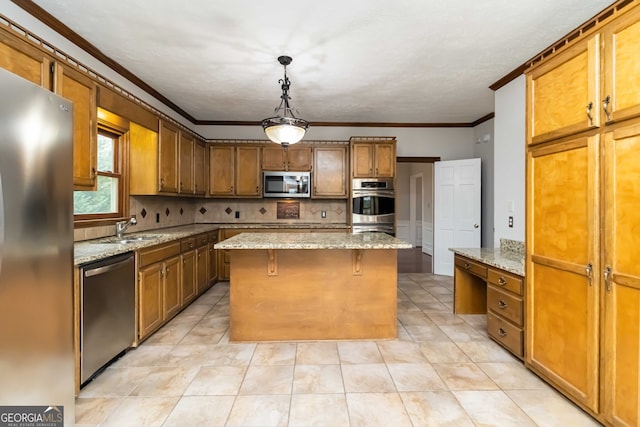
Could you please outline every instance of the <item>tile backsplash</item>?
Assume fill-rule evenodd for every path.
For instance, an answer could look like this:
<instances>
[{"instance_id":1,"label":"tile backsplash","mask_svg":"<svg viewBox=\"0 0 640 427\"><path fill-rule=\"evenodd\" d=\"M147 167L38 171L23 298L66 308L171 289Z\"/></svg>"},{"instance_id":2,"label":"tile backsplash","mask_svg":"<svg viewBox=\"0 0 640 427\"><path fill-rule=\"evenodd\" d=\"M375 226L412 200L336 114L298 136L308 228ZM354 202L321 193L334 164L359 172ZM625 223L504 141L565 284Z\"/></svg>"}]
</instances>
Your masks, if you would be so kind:
<instances>
[{"instance_id":1,"label":"tile backsplash","mask_svg":"<svg viewBox=\"0 0 640 427\"><path fill-rule=\"evenodd\" d=\"M137 225L131 227L126 231L129 233L197 223L279 223L286 224L303 223L326 224L348 224L348 200L300 200L299 219L277 219L277 207L278 199L256 199L252 200L230 199L197 199L156 196L130 196L130 214L137 218ZM115 225L74 229L74 241L88 240L115 235Z\"/></svg>"}]
</instances>

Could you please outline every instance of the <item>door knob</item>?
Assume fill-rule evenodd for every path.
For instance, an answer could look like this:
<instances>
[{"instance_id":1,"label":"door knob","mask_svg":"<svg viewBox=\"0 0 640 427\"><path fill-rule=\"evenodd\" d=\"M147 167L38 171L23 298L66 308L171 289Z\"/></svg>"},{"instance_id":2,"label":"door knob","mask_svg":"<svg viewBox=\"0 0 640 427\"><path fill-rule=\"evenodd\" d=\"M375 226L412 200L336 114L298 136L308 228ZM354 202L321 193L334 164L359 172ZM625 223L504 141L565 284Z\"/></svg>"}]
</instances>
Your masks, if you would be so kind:
<instances>
[{"instance_id":1,"label":"door knob","mask_svg":"<svg viewBox=\"0 0 640 427\"><path fill-rule=\"evenodd\" d=\"M478 224L474 224L474 228L477 228L475 229L479 228L479 225Z\"/></svg>"}]
</instances>

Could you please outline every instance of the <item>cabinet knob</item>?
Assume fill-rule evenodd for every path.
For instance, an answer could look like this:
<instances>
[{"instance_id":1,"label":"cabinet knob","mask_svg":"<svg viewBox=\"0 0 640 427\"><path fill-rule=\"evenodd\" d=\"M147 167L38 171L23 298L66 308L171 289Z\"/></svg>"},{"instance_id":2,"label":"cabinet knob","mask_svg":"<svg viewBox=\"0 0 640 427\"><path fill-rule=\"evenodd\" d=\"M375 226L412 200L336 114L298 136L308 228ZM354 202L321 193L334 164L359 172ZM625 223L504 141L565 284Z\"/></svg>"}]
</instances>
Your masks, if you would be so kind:
<instances>
[{"instance_id":1,"label":"cabinet knob","mask_svg":"<svg viewBox=\"0 0 640 427\"><path fill-rule=\"evenodd\" d=\"M504 286L508 283L507 282L504 278L505 277L499 277L498 279L498 283L500 286Z\"/></svg>"},{"instance_id":2,"label":"cabinet knob","mask_svg":"<svg viewBox=\"0 0 640 427\"><path fill-rule=\"evenodd\" d=\"M607 292L609 292L611 289L611 282L612 270L610 266L607 266L604 270L603 274L604 276L605 283Z\"/></svg>"},{"instance_id":3,"label":"cabinet knob","mask_svg":"<svg viewBox=\"0 0 640 427\"><path fill-rule=\"evenodd\" d=\"M466 269L470 269L471 265L467 262L465 262L464 267Z\"/></svg>"},{"instance_id":4,"label":"cabinet knob","mask_svg":"<svg viewBox=\"0 0 640 427\"><path fill-rule=\"evenodd\" d=\"M607 119L605 120L610 121L611 121L611 111L608 110L611 100L611 99L609 95L608 95L603 99L602 104L603 102L603 109L606 115Z\"/></svg>"},{"instance_id":5,"label":"cabinet knob","mask_svg":"<svg viewBox=\"0 0 640 427\"><path fill-rule=\"evenodd\" d=\"M502 337L504 337L508 334L507 333L504 329L500 327L498 330L498 334Z\"/></svg>"},{"instance_id":6,"label":"cabinet knob","mask_svg":"<svg viewBox=\"0 0 640 427\"><path fill-rule=\"evenodd\" d=\"M593 118L591 114L591 112L593 108L593 102L589 102L589 103L586 108L586 113L589 120L589 125L592 126L593 124Z\"/></svg>"},{"instance_id":7,"label":"cabinet knob","mask_svg":"<svg viewBox=\"0 0 640 427\"><path fill-rule=\"evenodd\" d=\"M500 309L504 309L508 306L506 302L502 300L499 300L498 302L498 306Z\"/></svg>"}]
</instances>

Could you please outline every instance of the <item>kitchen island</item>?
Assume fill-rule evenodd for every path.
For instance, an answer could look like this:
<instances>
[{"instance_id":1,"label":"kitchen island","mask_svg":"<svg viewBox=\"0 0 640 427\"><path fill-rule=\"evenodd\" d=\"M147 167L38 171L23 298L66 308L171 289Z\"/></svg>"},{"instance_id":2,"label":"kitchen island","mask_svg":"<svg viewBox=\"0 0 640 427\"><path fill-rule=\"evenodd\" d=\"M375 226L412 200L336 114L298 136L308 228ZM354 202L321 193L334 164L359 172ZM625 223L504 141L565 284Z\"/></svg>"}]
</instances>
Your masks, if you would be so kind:
<instances>
[{"instance_id":1,"label":"kitchen island","mask_svg":"<svg viewBox=\"0 0 640 427\"><path fill-rule=\"evenodd\" d=\"M216 244L215 249L231 249L230 300L230 341L237 341L365 339L395 338L397 333L397 249L412 248L411 244L382 233L242 233Z\"/></svg>"}]
</instances>

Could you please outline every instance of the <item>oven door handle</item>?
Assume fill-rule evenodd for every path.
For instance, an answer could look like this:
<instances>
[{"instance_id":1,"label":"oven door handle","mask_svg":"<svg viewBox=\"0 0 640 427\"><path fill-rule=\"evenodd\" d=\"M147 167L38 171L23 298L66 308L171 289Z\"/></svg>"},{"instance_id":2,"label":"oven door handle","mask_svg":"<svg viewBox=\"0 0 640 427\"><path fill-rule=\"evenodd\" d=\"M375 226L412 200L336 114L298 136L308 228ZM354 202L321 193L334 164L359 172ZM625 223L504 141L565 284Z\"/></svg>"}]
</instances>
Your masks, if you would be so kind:
<instances>
[{"instance_id":1,"label":"oven door handle","mask_svg":"<svg viewBox=\"0 0 640 427\"><path fill-rule=\"evenodd\" d=\"M394 190L353 190L352 192L353 198L360 197L365 197L369 196L378 197L382 197L395 198Z\"/></svg>"}]
</instances>

